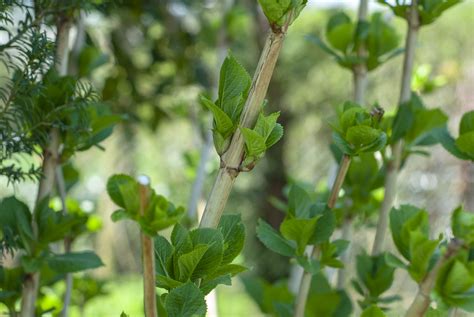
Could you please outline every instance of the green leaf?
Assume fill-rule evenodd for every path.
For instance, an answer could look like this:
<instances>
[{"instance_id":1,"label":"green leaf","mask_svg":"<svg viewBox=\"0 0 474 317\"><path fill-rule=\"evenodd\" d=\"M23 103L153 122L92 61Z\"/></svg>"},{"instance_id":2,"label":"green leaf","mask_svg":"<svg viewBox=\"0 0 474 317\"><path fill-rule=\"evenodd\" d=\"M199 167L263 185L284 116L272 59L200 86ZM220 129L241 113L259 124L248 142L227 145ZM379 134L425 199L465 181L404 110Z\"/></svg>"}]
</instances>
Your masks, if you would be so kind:
<instances>
[{"instance_id":1,"label":"green leaf","mask_svg":"<svg viewBox=\"0 0 474 317\"><path fill-rule=\"evenodd\" d=\"M155 269L157 274L168 275L169 265L170 267L170 261L172 257L174 250L173 246L167 241L167 239L162 236L158 235L158 236L154 237L154 249L156 261L156 267Z\"/></svg>"},{"instance_id":2,"label":"green leaf","mask_svg":"<svg viewBox=\"0 0 474 317\"><path fill-rule=\"evenodd\" d=\"M178 223L174 226L171 236L171 243L174 247L175 249L175 253L179 255L182 254L190 252L192 250L193 246L190 235L187 229L182 225Z\"/></svg>"},{"instance_id":3,"label":"green leaf","mask_svg":"<svg viewBox=\"0 0 474 317\"><path fill-rule=\"evenodd\" d=\"M161 288L169 290L182 286L184 283L173 279L167 276L161 275L156 275L156 286L159 288Z\"/></svg>"},{"instance_id":4,"label":"green leaf","mask_svg":"<svg viewBox=\"0 0 474 317\"><path fill-rule=\"evenodd\" d=\"M227 264L223 265L220 265L218 269L211 274L207 279L213 279L220 276L227 275L234 276L247 270L247 267L237 264Z\"/></svg>"},{"instance_id":5,"label":"green leaf","mask_svg":"<svg viewBox=\"0 0 474 317\"><path fill-rule=\"evenodd\" d=\"M390 211L390 227L392 234L393 240L399 252L408 260L410 260L410 250L409 243L410 231L419 230L426 233L428 229L428 220L426 212L412 205L401 205L398 209L394 208Z\"/></svg>"},{"instance_id":6,"label":"green leaf","mask_svg":"<svg viewBox=\"0 0 474 317\"><path fill-rule=\"evenodd\" d=\"M368 255L365 253L357 255L356 262L357 277L367 290L371 297L377 298L391 287L394 279L394 273L395 269L386 259L388 258L386 254L382 254L374 256Z\"/></svg>"},{"instance_id":7,"label":"green leaf","mask_svg":"<svg viewBox=\"0 0 474 317\"><path fill-rule=\"evenodd\" d=\"M474 110L467 112L462 116L462 118L459 127L459 135L462 135L469 132L473 132L474 130Z\"/></svg>"},{"instance_id":8,"label":"green leaf","mask_svg":"<svg viewBox=\"0 0 474 317\"><path fill-rule=\"evenodd\" d=\"M439 241L435 240L430 240L423 234L419 231L412 231L410 234L410 264L408 268L408 271L414 280L419 283L424 279L428 271L429 267L430 261L434 253L437 248Z\"/></svg>"},{"instance_id":9,"label":"green leaf","mask_svg":"<svg viewBox=\"0 0 474 317\"><path fill-rule=\"evenodd\" d=\"M229 274L224 274L226 275L221 275L211 279L207 279L200 284L200 289L203 294L206 295L219 285L221 284L226 285L232 285L231 279L231 275Z\"/></svg>"},{"instance_id":10,"label":"green leaf","mask_svg":"<svg viewBox=\"0 0 474 317\"><path fill-rule=\"evenodd\" d=\"M460 150L455 143L455 139L451 136L446 127L442 127L444 128L435 129L433 133L433 137L450 153L456 157L463 160L470 160L468 159L474 160L474 158L470 158L470 156Z\"/></svg>"},{"instance_id":11,"label":"green leaf","mask_svg":"<svg viewBox=\"0 0 474 317\"><path fill-rule=\"evenodd\" d=\"M178 280L184 282L188 281L194 272L198 264L201 260L205 253L209 249L208 245L199 244L190 252L186 253L182 255L178 258L178 267L179 275Z\"/></svg>"},{"instance_id":12,"label":"green leaf","mask_svg":"<svg viewBox=\"0 0 474 317\"><path fill-rule=\"evenodd\" d=\"M217 106L225 112L235 126L238 123L243 107L251 83L251 79L247 72L233 56L232 54L229 54L223 62L220 72L218 98Z\"/></svg>"},{"instance_id":13,"label":"green leaf","mask_svg":"<svg viewBox=\"0 0 474 317\"><path fill-rule=\"evenodd\" d=\"M359 148L372 143L379 137L381 133L379 130L363 125L353 126L348 128L346 135L346 140L357 148Z\"/></svg>"},{"instance_id":14,"label":"green leaf","mask_svg":"<svg viewBox=\"0 0 474 317\"><path fill-rule=\"evenodd\" d=\"M195 248L199 245L208 245L208 248L197 265L192 275L192 278L202 277L213 273L219 266L222 263L224 251L224 244L223 237L221 231L217 229L207 228L199 228L191 231L190 235L193 246Z\"/></svg>"},{"instance_id":15,"label":"green leaf","mask_svg":"<svg viewBox=\"0 0 474 317\"><path fill-rule=\"evenodd\" d=\"M407 269L407 265L400 259L394 255L390 253L386 253L385 256L385 262L390 266L394 268L398 268Z\"/></svg>"},{"instance_id":16,"label":"green leaf","mask_svg":"<svg viewBox=\"0 0 474 317\"><path fill-rule=\"evenodd\" d=\"M345 154L349 155L353 155L356 153L355 152L351 145L347 142L344 139L338 132L333 132L332 136L334 143L337 147L340 150Z\"/></svg>"},{"instance_id":17,"label":"green leaf","mask_svg":"<svg viewBox=\"0 0 474 317\"><path fill-rule=\"evenodd\" d=\"M329 18L329 19L326 26L326 32L331 32L335 27L346 24L351 23L351 20L349 16L343 12L338 12L334 14Z\"/></svg>"},{"instance_id":18,"label":"green leaf","mask_svg":"<svg viewBox=\"0 0 474 317\"><path fill-rule=\"evenodd\" d=\"M271 226L261 219L259 218L256 232L259 239L267 248L279 254L290 257L295 255L295 244L289 241L284 238L274 229Z\"/></svg>"},{"instance_id":19,"label":"green leaf","mask_svg":"<svg viewBox=\"0 0 474 317\"><path fill-rule=\"evenodd\" d=\"M352 48L354 44L354 40L355 26L351 21L347 23L342 23L337 25L333 27L326 33L326 37L331 46L340 51L346 53Z\"/></svg>"},{"instance_id":20,"label":"green leaf","mask_svg":"<svg viewBox=\"0 0 474 317\"><path fill-rule=\"evenodd\" d=\"M295 241L297 245L296 254L298 255L302 255L311 238L314 233L317 221L320 216L309 219L296 219L298 218L285 219L282 223L280 227L280 231L286 239Z\"/></svg>"},{"instance_id":21,"label":"green leaf","mask_svg":"<svg viewBox=\"0 0 474 317\"><path fill-rule=\"evenodd\" d=\"M467 268L465 264L457 260L453 264L445 281L444 286L444 292L447 294L458 294L466 292L470 290L474 285L474 271Z\"/></svg>"},{"instance_id":22,"label":"green leaf","mask_svg":"<svg viewBox=\"0 0 474 317\"><path fill-rule=\"evenodd\" d=\"M70 273L82 271L99 267L104 265L101 260L94 252L90 251L85 251L81 252L73 252L62 254L57 255L53 255L47 258L47 262L49 267L58 273Z\"/></svg>"},{"instance_id":23,"label":"green leaf","mask_svg":"<svg viewBox=\"0 0 474 317\"><path fill-rule=\"evenodd\" d=\"M265 138L259 134L255 131L247 128L241 128L241 131L245 141L247 155L252 157L256 157L260 155L265 152L266 148Z\"/></svg>"},{"instance_id":24,"label":"green leaf","mask_svg":"<svg viewBox=\"0 0 474 317\"><path fill-rule=\"evenodd\" d=\"M11 196L3 199L0 203L0 232L4 232L7 230L13 230L12 235L21 237L22 247L29 251L30 249L30 245L34 239L33 231L31 225L31 213L27 205L14 197L15 196Z\"/></svg>"},{"instance_id":25,"label":"green leaf","mask_svg":"<svg viewBox=\"0 0 474 317\"><path fill-rule=\"evenodd\" d=\"M319 261L315 259L311 258L309 258L306 256L299 256L296 258L299 265L307 272L314 274L318 273L321 269L321 265Z\"/></svg>"},{"instance_id":26,"label":"green leaf","mask_svg":"<svg viewBox=\"0 0 474 317\"><path fill-rule=\"evenodd\" d=\"M181 317L200 316L204 316L207 310L205 301L204 296L197 286L193 283L189 282L185 284L176 288L172 289L166 297L164 304L169 317Z\"/></svg>"},{"instance_id":27,"label":"green leaf","mask_svg":"<svg viewBox=\"0 0 474 317\"><path fill-rule=\"evenodd\" d=\"M218 228L221 232L224 239L224 252L222 262L222 264L226 264L230 263L239 255L242 250L244 246L245 238L245 228L242 222L240 214L233 215L223 215L218 226Z\"/></svg>"},{"instance_id":28,"label":"green leaf","mask_svg":"<svg viewBox=\"0 0 474 317\"><path fill-rule=\"evenodd\" d=\"M422 108L414 111L414 122L410 129L407 132L405 138L407 142L416 144L417 139L421 139L425 134L436 128L441 127L446 124L448 117L442 110L438 109L426 109Z\"/></svg>"},{"instance_id":29,"label":"green leaf","mask_svg":"<svg viewBox=\"0 0 474 317\"><path fill-rule=\"evenodd\" d=\"M455 237L462 240L468 245L473 246L474 242L474 213L466 211L465 212L461 206L457 207L452 214L451 225L452 230Z\"/></svg>"},{"instance_id":30,"label":"green leaf","mask_svg":"<svg viewBox=\"0 0 474 317\"><path fill-rule=\"evenodd\" d=\"M323 243L327 242L330 238L336 227L336 219L333 211L328 208L326 204L314 204L311 209L310 215L313 217L321 215L316 224L315 229L313 235L310 240L310 244L316 244Z\"/></svg>"},{"instance_id":31,"label":"green leaf","mask_svg":"<svg viewBox=\"0 0 474 317\"><path fill-rule=\"evenodd\" d=\"M270 115L266 116L261 112L258 117L257 121L253 130L259 134L259 135L263 136L265 140L268 138L275 126L278 118L280 116L280 112L271 113Z\"/></svg>"},{"instance_id":32,"label":"green leaf","mask_svg":"<svg viewBox=\"0 0 474 317\"><path fill-rule=\"evenodd\" d=\"M130 217L126 210L122 209L117 209L119 210L114 211L111 216L111 220L114 222L116 222L125 219L130 218Z\"/></svg>"},{"instance_id":33,"label":"green leaf","mask_svg":"<svg viewBox=\"0 0 474 317\"><path fill-rule=\"evenodd\" d=\"M278 123L276 123L271 132L266 140L265 144L267 149L274 145L275 144L282 138L284 133L284 129L282 125Z\"/></svg>"},{"instance_id":34,"label":"green leaf","mask_svg":"<svg viewBox=\"0 0 474 317\"><path fill-rule=\"evenodd\" d=\"M386 315L380 308L375 305L371 305L362 312L361 317L386 317Z\"/></svg>"},{"instance_id":35,"label":"green leaf","mask_svg":"<svg viewBox=\"0 0 474 317\"><path fill-rule=\"evenodd\" d=\"M121 174L117 174L112 176L108 179L107 186L107 191L110 197L114 203L123 208L127 211L132 214L137 214L139 211L140 202L139 199L139 186L137 182L131 177L127 175Z\"/></svg>"},{"instance_id":36,"label":"green leaf","mask_svg":"<svg viewBox=\"0 0 474 317\"><path fill-rule=\"evenodd\" d=\"M291 6L292 0L258 0L259 3L264 13L268 20L271 24L273 23L277 24L281 26L283 23L282 21L286 13L290 10Z\"/></svg>"},{"instance_id":37,"label":"green leaf","mask_svg":"<svg viewBox=\"0 0 474 317\"><path fill-rule=\"evenodd\" d=\"M292 216L298 218L309 218L310 216L309 211L310 213L310 208L312 203L311 199L307 191L301 187L294 183L289 190L288 199L288 213Z\"/></svg>"},{"instance_id":38,"label":"green leaf","mask_svg":"<svg viewBox=\"0 0 474 317\"><path fill-rule=\"evenodd\" d=\"M211 101L203 96L201 96L200 99L201 103L210 111L212 112L214 120L215 126L215 130L225 139L231 135L234 130L234 124L232 120L222 109L217 106Z\"/></svg>"},{"instance_id":39,"label":"green leaf","mask_svg":"<svg viewBox=\"0 0 474 317\"><path fill-rule=\"evenodd\" d=\"M472 132L468 132L461 135L456 139L455 143L459 150L463 151L462 152L467 154L470 158L474 160L474 131L470 131Z\"/></svg>"}]
</instances>

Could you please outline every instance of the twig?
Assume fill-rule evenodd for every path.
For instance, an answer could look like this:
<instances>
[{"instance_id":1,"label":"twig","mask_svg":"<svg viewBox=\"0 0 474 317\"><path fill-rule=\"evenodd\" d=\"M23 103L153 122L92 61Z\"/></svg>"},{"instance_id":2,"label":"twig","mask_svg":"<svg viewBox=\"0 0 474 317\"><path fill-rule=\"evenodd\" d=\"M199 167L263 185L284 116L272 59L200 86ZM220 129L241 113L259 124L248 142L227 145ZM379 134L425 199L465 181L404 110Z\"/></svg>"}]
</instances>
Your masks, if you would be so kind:
<instances>
[{"instance_id":1,"label":"twig","mask_svg":"<svg viewBox=\"0 0 474 317\"><path fill-rule=\"evenodd\" d=\"M383 201L381 207L372 251L372 255L377 255L382 251L386 234L388 223L388 213L392 206L396 196L397 178L401 161L403 146L403 142L399 141L391 147L392 151L392 156L391 160L387 165L387 172L385 182L385 192ZM401 88L399 100L399 107L410 100L411 96L411 83L417 38L419 27L419 19L417 7L417 0L413 0L410 10L408 22L408 27L405 48L405 53L401 83Z\"/></svg>"},{"instance_id":2,"label":"twig","mask_svg":"<svg viewBox=\"0 0 474 317\"><path fill-rule=\"evenodd\" d=\"M333 185L327 204L330 209L334 208L336 201L343 183L349 167L350 166L351 158L349 155L344 154L341 160L339 170L336 178ZM312 277L312 273L305 271L302 277L299 290L297 297L296 302L294 317L303 317L305 309L311 283ZM311 258L317 258L320 252L319 248L313 246L310 250Z\"/></svg>"},{"instance_id":3,"label":"twig","mask_svg":"<svg viewBox=\"0 0 474 317\"><path fill-rule=\"evenodd\" d=\"M217 227L235 180L238 175L244 151L244 139L239 129L234 134L229 148L222 158L223 165L219 171L208 200L202 219L200 223L200 227ZM278 31L272 30L268 36L265 46L261 54L260 58L252 83L247 100L242 113L240 123L241 127L253 128L265 97L272 74L280 52L287 27Z\"/></svg>"},{"instance_id":4,"label":"twig","mask_svg":"<svg viewBox=\"0 0 474 317\"><path fill-rule=\"evenodd\" d=\"M145 317L157 317L156 295L155 282L155 262L153 241L151 237L143 232L141 232L142 256L143 273L144 291L144 303ZM140 215L144 215L147 207L148 195L149 195L148 190L149 180L144 177L139 179L140 209Z\"/></svg>"},{"instance_id":5,"label":"twig","mask_svg":"<svg viewBox=\"0 0 474 317\"><path fill-rule=\"evenodd\" d=\"M456 240L452 240L449 244L446 253L439 259L435 265L419 285L419 289L417 294L407 311L404 317L423 317L425 314L429 306L431 301L430 294L435 284L438 273L442 266L451 258L457 254L461 247L461 243Z\"/></svg>"}]
</instances>

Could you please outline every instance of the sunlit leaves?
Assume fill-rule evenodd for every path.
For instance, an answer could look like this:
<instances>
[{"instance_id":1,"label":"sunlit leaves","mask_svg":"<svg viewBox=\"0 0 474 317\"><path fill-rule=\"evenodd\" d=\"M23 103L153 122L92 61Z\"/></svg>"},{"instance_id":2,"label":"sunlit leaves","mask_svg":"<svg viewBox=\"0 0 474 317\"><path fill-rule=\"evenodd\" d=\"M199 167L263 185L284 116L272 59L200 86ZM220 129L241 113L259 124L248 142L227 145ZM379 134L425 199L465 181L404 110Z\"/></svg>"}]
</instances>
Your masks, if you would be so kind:
<instances>
[{"instance_id":1,"label":"sunlit leaves","mask_svg":"<svg viewBox=\"0 0 474 317\"><path fill-rule=\"evenodd\" d=\"M410 205L402 205L399 209L393 208L390 213L390 225L393 239L398 250L409 262L406 267L411 276L415 281L420 282L424 279L427 273L431 269L432 260L439 245L439 240L429 240L429 226L428 215L426 211Z\"/></svg>"},{"instance_id":2,"label":"sunlit leaves","mask_svg":"<svg viewBox=\"0 0 474 317\"><path fill-rule=\"evenodd\" d=\"M146 192L146 197L142 203L140 199L140 186L136 180L127 175L118 174L109 178L107 185L107 192L116 205L122 208L116 211L112 214L112 220L116 221L127 218L136 221L144 232L153 235L157 232L171 226L179 221L184 213L184 207L176 207L164 197L155 193L149 186L142 189Z\"/></svg>"},{"instance_id":3,"label":"sunlit leaves","mask_svg":"<svg viewBox=\"0 0 474 317\"><path fill-rule=\"evenodd\" d=\"M280 124L276 122L280 114L279 112L273 113L267 116L262 113L260 113L254 128L253 129L245 128L240 128L245 142L245 158L242 164L243 168L251 169L255 164L264 154L266 150L280 140L283 135L283 128Z\"/></svg>"},{"instance_id":4,"label":"sunlit leaves","mask_svg":"<svg viewBox=\"0 0 474 317\"><path fill-rule=\"evenodd\" d=\"M251 82L251 78L243 67L235 58L232 54L228 54L221 67L219 82L218 98L215 103L201 95L201 104L209 110L213 114L214 122L213 137L214 135L214 144L217 152L221 155L226 151L230 143L230 138L237 127L239 123L241 114L247 97Z\"/></svg>"},{"instance_id":5,"label":"sunlit leaves","mask_svg":"<svg viewBox=\"0 0 474 317\"><path fill-rule=\"evenodd\" d=\"M356 104L349 102L347 102L342 105L338 118L330 123L334 131L333 137L335 145L345 154L353 156L366 152L375 152L381 150L385 145L387 141L387 137L385 133L379 129L379 119L374 116L365 109Z\"/></svg>"},{"instance_id":6,"label":"sunlit leaves","mask_svg":"<svg viewBox=\"0 0 474 317\"><path fill-rule=\"evenodd\" d=\"M264 13L268 20L271 25L275 25L280 27L284 25L289 25L297 18L299 14L306 4L308 0L259 0L260 5L262 8Z\"/></svg>"},{"instance_id":7,"label":"sunlit leaves","mask_svg":"<svg viewBox=\"0 0 474 317\"><path fill-rule=\"evenodd\" d=\"M420 20L420 24L423 25L431 24L442 15L442 13L451 7L463 1L461 0L422 0L418 2L417 10ZM410 2L404 1L397 1L395 4L393 1L383 0L378 0L378 2L387 6L394 12L394 14L402 18L407 19L409 18L409 11L411 6Z\"/></svg>"},{"instance_id":8,"label":"sunlit leaves","mask_svg":"<svg viewBox=\"0 0 474 317\"><path fill-rule=\"evenodd\" d=\"M231 277L246 270L244 266L230 263L240 254L243 247L245 236L244 228L239 215L224 215L217 229L209 228L198 228L190 231L179 223L174 226L170 241L161 236L156 236L155 241L156 273L157 273L156 282L157 287L164 288L172 292L176 288L189 282L198 283L200 293L207 294L219 284L231 285Z\"/></svg>"},{"instance_id":9,"label":"sunlit leaves","mask_svg":"<svg viewBox=\"0 0 474 317\"><path fill-rule=\"evenodd\" d=\"M358 64L365 64L369 72L380 65L403 52L403 50L398 48L400 40L398 35L393 27L386 22L380 13L374 13L369 21L359 21L359 23L353 22L349 16L344 13L340 12L332 15L326 26L326 31L325 36L327 44L322 40L314 36L309 36L308 39L317 45L327 53L333 56L339 64L343 67L351 69ZM367 55L362 57L358 55L358 48L362 45L366 49Z\"/></svg>"}]
</instances>

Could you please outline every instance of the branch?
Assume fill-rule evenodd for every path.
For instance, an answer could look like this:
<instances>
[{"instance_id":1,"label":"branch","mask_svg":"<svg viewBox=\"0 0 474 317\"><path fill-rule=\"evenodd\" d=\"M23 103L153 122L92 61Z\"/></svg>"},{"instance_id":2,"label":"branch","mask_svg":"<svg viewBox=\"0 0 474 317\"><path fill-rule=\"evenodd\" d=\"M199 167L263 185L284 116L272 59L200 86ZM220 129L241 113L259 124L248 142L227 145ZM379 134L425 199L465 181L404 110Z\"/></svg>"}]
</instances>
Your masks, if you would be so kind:
<instances>
[{"instance_id":1,"label":"branch","mask_svg":"<svg viewBox=\"0 0 474 317\"><path fill-rule=\"evenodd\" d=\"M50 132L50 138L49 145L43 151L43 161L42 168L43 178L40 180L36 202L36 205L51 193L55 180L55 171L58 164L59 132L57 128L53 128ZM29 317L34 316L35 312L36 300L39 287L40 276L40 272L34 272L26 277L23 287L22 294L21 308L20 317ZM67 70L68 47L68 43L70 24L64 20L59 23L57 29L56 48L56 58L55 65L61 75L65 75ZM36 238L38 234L38 228L34 216L32 222L33 233Z\"/></svg>"},{"instance_id":2,"label":"branch","mask_svg":"<svg viewBox=\"0 0 474 317\"><path fill-rule=\"evenodd\" d=\"M417 294L407 311L404 317L420 317L424 316L429 306L431 301L430 294L434 287L438 273L442 266L450 259L457 254L461 247L461 243L454 239L449 243L448 248L446 252L437 262L431 271L427 275L423 281L419 285L419 289Z\"/></svg>"},{"instance_id":3,"label":"branch","mask_svg":"<svg viewBox=\"0 0 474 317\"><path fill-rule=\"evenodd\" d=\"M349 155L344 154L342 158L337 176L332 187L331 193L329 197L327 205L330 209L334 208L335 204L346 175L350 165L351 159ZM299 290L297 297L296 302L294 317L304 317L304 314L312 278L312 273L305 271L302 277ZM312 246L310 253L312 258L317 258L319 255L319 248Z\"/></svg>"},{"instance_id":4,"label":"branch","mask_svg":"<svg viewBox=\"0 0 474 317\"><path fill-rule=\"evenodd\" d=\"M385 193L380 212L372 251L372 255L377 255L382 251L386 234L388 223L388 215L396 196L397 180L402 154L403 146L403 142L399 141L391 146L392 152L392 157L390 161L387 165L387 172L385 182ZM411 84L416 45L419 27L419 19L417 7L417 0L413 0L411 6L406 39L404 60L399 101L399 107L410 100L411 96Z\"/></svg>"},{"instance_id":5,"label":"branch","mask_svg":"<svg viewBox=\"0 0 474 317\"><path fill-rule=\"evenodd\" d=\"M200 227L216 227L218 224L226 204L236 178L239 174L239 170L244 152L244 139L239 129L237 129L233 136L228 150L222 157L222 165L219 171L208 200L202 219L200 223ZM240 126L250 128L254 126L266 94L283 42L285 36L285 32L276 32L272 31L268 36L265 46L261 54L254 76L247 100L242 113L240 121Z\"/></svg>"},{"instance_id":6,"label":"branch","mask_svg":"<svg viewBox=\"0 0 474 317\"><path fill-rule=\"evenodd\" d=\"M158 317L156 302L155 277L155 263L153 239L148 235L142 232L141 233L142 257L144 290L144 301L145 317ZM140 207L140 213L143 217L147 208L148 194L148 188L149 182L148 178L143 177L139 181Z\"/></svg>"}]
</instances>

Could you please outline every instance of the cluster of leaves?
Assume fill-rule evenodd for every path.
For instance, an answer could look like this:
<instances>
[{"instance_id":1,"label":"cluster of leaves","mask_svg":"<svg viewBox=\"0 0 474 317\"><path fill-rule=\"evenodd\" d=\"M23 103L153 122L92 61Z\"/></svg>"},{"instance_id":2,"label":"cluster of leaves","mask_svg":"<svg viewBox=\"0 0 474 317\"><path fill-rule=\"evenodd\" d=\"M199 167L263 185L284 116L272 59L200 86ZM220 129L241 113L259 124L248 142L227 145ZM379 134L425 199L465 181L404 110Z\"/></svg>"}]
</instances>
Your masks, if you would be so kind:
<instances>
[{"instance_id":1,"label":"cluster of leaves","mask_svg":"<svg viewBox=\"0 0 474 317\"><path fill-rule=\"evenodd\" d=\"M445 307L459 307L470 312L474 312L474 253L474 213L466 211L461 207L457 207L453 213L451 227L455 238L462 242L464 248L454 257L448 260L441 268L438 274L435 287L435 298Z\"/></svg>"},{"instance_id":2,"label":"cluster of leaves","mask_svg":"<svg viewBox=\"0 0 474 317\"><path fill-rule=\"evenodd\" d=\"M411 205L401 205L399 209L393 208L390 213L390 227L393 239L399 253L409 262L408 264L392 255L388 255L387 259L392 264L407 270L414 281L420 283L425 277L439 257L439 251L438 247L440 243L440 239L431 240L429 237L429 215L426 211Z\"/></svg>"},{"instance_id":3,"label":"cluster of leaves","mask_svg":"<svg viewBox=\"0 0 474 317\"><path fill-rule=\"evenodd\" d=\"M201 103L212 112L214 119L213 137L216 150L218 154L222 156L229 148L233 134L239 126L241 116L249 91L251 83L251 79L247 72L233 56L229 54L224 61L221 68L220 73L218 96L217 100L213 102L201 95ZM283 135L283 127L276 122L280 113L275 113L265 116L262 110L253 129L242 127L240 129L245 141L245 156L241 168L249 171L264 154L266 150L280 140Z\"/></svg>"},{"instance_id":4,"label":"cluster of leaves","mask_svg":"<svg viewBox=\"0 0 474 317\"><path fill-rule=\"evenodd\" d=\"M219 155L225 154L230 144L231 138L239 124L241 114L243 110L245 102L247 98L251 83L251 79L249 75L242 65L230 53L224 61L221 67L219 81L218 98L215 103L201 95L201 103L212 112L214 119L213 137L216 150Z\"/></svg>"},{"instance_id":5,"label":"cluster of leaves","mask_svg":"<svg viewBox=\"0 0 474 317\"><path fill-rule=\"evenodd\" d=\"M280 28L286 25L287 26L291 25L296 18L297 18L304 7L306 6L307 0L283 0L279 1L265 0L259 0L259 3L273 30L276 31L280 31Z\"/></svg>"},{"instance_id":6,"label":"cluster of leaves","mask_svg":"<svg viewBox=\"0 0 474 317\"><path fill-rule=\"evenodd\" d=\"M122 174L118 174L110 177L107 183L107 191L113 202L121 208L115 211L111 216L113 221L117 221L123 219L130 219L138 223L141 230L151 236L155 236L158 232L175 224L181 219L185 211L183 207L176 207L164 197L156 194L154 190L145 186L145 203L142 205L140 194L141 186L135 179L130 176Z\"/></svg>"},{"instance_id":7,"label":"cluster of leaves","mask_svg":"<svg viewBox=\"0 0 474 317\"><path fill-rule=\"evenodd\" d=\"M285 219L281 224L278 232L263 220L259 220L257 228L257 237L269 249L281 255L293 258L304 270L314 276L306 310L311 316L328 316L334 314L338 310L342 310L338 316L348 316L352 310L350 301L344 291L333 290L322 273L322 269L326 267L341 268L345 266L338 258L349 245L349 241L338 239L340 240L329 241L336 225L335 215L325 203L315 202L305 190L299 186L293 184L289 190L288 201ZM279 298L271 299L271 306L266 305L268 309L274 309L282 316L291 316L293 305L279 302ZM306 254L305 249L309 246L313 246L318 250L316 258L311 254Z\"/></svg>"},{"instance_id":8,"label":"cluster of leaves","mask_svg":"<svg viewBox=\"0 0 474 317\"><path fill-rule=\"evenodd\" d=\"M241 165L244 170L252 169L258 160L264 156L266 150L278 142L283 137L283 129L282 125L276 122L280 114L279 112L273 113L267 116L266 116L261 112L253 129L245 128L240 128L245 141L245 158Z\"/></svg>"},{"instance_id":9,"label":"cluster of leaves","mask_svg":"<svg viewBox=\"0 0 474 317\"><path fill-rule=\"evenodd\" d=\"M279 233L263 220L259 220L257 228L257 236L264 245L271 250L284 256L293 257L308 271L314 273L318 272L324 265L336 267L342 267L341 263L336 257L347 247L347 243L341 240L330 243L329 239L335 227L335 216L325 204L314 202L306 191L302 188L296 185L292 185L289 192L288 201L285 220L281 223ZM305 254L305 248L310 245L318 245L321 249L321 255L320 260L313 259Z\"/></svg>"},{"instance_id":10,"label":"cluster of leaves","mask_svg":"<svg viewBox=\"0 0 474 317\"><path fill-rule=\"evenodd\" d=\"M379 127L379 125L383 111L378 110L371 113L361 106L351 102L346 102L338 108L338 118L330 123L334 131L333 138L335 145L345 154L351 156L355 156L361 153L369 153L378 151L384 148L387 142L387 135Z\"/></svg>"},{"instance_id":11,"label":"cluster of leaves","mask_svg":"<svg viewBox=\"0 0 474 317\"><path fill-rule=\"evenodd\" d=\"M388 296L382 297L381 295L389 289L393 283L395 268L387 263L386 257L386 253L372 256L365 253L358 254L356 260L356 267L357 279L352 279L352 284L357 293L364 298L358 302L362 309L368 308L374 305L383 304L388 304L401 298L398 296Z\"/></svg>"},{"instance_id":12,"label":"cluster of leaves","mask_svg":"<svg viewBox=\"0 0 474 317\"><path fill-rule=\"evenodd\" d=\"M407 270L410 275L417 283L421 283L433 267L440 259L446 251L446 243L442 242L441 238L434 240L429 240L429 225L427 212L411 205L403 205L398 209L393 208L390 214L390 225L393 239L398 251L408 263L391 254L386 254L385 259L389 265ZM452 214L452 230L455 237L462 244L462 248L444 263L436 276L435 297L441 305L447 308L452 307L459 307L468 311L474 311L472 290L474 286L474 259L472 259L474 218L473 214L459 207Z\"/></svg>"},{"instance_id":13,"label":"cluster of leaves","mask_svg":"<svg viewBox=\"0 0 474 317\"><path fill-rule=\"evenodd\" d=\"M155 236L156 272L156 283L157 287L165 289L169 292L161 295L159 306L163 307L169 317L180 316L204 315L206 311L204 296L220 284L231 285L231 277L246 270L246 267L231 263L240 253L243 247L245 238L245 229L239 215L224 215L221 220L217 229L209 228L199 228L189 231L180 224L175 224L169 241L161 235Z\"/></svg>"},{"instance_id":14,"label":"cluster of leaves","mask_svg":"<svg viewBox=\"0 0 474 317\"><path fill-rule=\"evenodd\" d=\"M438 18L442 15L442 13L451 7L461 2L463 0L419 0L417 8L419 17L419 21L420 25L427 25L432 23ZM403 0L396 0L394 4L393 1L382 0L378 0L378 3L388 6L392 10L394 14L400 17L409 20L409 12L411 5L411 1Z\"/></svg>"},{"instance_id":15,"label":"cluster of leaves","mask_svg":"<svg viewBox=\"0 0 474 317\"><path fill-rule=\"evenodd\" d=\"M65 214L59 211L54 211L49 205L49 196L42 200L37 206L32 214L26 204L12 196L1 200L0 205L0 221L1 225L0 232L2 252L13 252L21 249L20 266L13 269L9 269L1 267L2 275L0 287L2 288L0 299L8 307L13 309L15 301L21 296L21 281L29 274L40 271L47 271L54 276L51 280L59 278L67 273L76 272L99 267L102 263L99 257L92 251L72 252L61 254L54 253L50 247L51 243L63 240L67 237L74 238L86 231L79 229L85 227L88 217L77 213ZM20 276L15 284L11 279L12 274L16 277ZM37 230L37 237L33 233L33 224Z\"/></svg>"},{"instance_id":16,"label":"cluster of leaves","mask_svg":"<svg viewBox=\"0 0 474 317\"><path fill-rule=\"evenodd\" d=\"M440 108L434 108L430 109L426 108L419 96L413 93L410 100L399 107L391 125L390 131L386 132L390 134L389 144L394 144L403 138L404 144L404 159L410 154L417 154L428 155L428 153L420 148L438 143L438 137L439 131L446 127L448 117ZM390 123L390 119L385 122L388 126Z\"/></svg>"},{"instance_id":17,"label":"cluster of leaves","mask_svg":"<svg viewBox=\"0 0 474 317\"><path fill-rule=\"evenodd\" d=\"M345 291L332 288L326 277L320 272L314 275L311 282L310 290L306 310L306 316L322 317L333 316L346 317L351 315L352 311L352 305L350 299ZM294 296L288 289L286 281L278 282L271 284L262 279L254 277L248 276L241 279L247 292L257 304L262 312L274 316L285 317L289 317L293 316Z\"/></svg>"},{"instance_id":18,"label":"cluster of leaves","mask_svg":"<svg viewBox=\"0 0 474 317\"><path fill-rule=\"evenodd\" d=\"M460 159L474 161L474 111L469 111L463 115L459 127L459 135L456 139L452 137L447 129L439 129L436 134L436 138L448 152Z\"/></svg>"},{"instance_id":19,"label":"cluster of leaves","mask_svg":"<svg viewBox=\"0 0 474 317\"><path fill-rule=\"evenodd\" d=\"M9 181L19 181L27 178L36 179L40 178L40 169L35 166L25 168L21 158L26 155L42 155L38 148L43 148L49 143L49 132L51 128L59 128L65 140L65 159L69 158L75 151L84 150L93 145L97 145L111 133L113 124L118 121L119 117L111 115L104 105L98 104L98 99L90 84L81 80L76 76L60 76L54 68L54 45L40 26L47 20L56 17L58 12L66 12L71 15L80 6L88 3L70 3L64 7L55 1L46 1L42 3L40 12L33 19L30 6L12 1L0 19L12 27L13 21L10 10L19 9L24 13L24 17L19 23L18 29L14 32L7 27L1 30L7 32L9 40L0 49L1 62L6 66L8 72L4 79L5 84L0 90L0 174L8 177Z\"/></svg>"},{"instance_id":20,"label":"cluster of leaves","mask_svg":"<svg viewBox=\"0 0 474 317\"><path fill-rule=\"evenodd\" d=\"M394 28L385 21L380 13L373 14L370 21L361 21L357 23L351 20L349 16L344 13L340 12L332 16L327 23L325 37L328 44L317 37L309 35L308 39L316 44L327 53L334 57L338 64L345 68L352 69L357 65L365 64L368 71L373 70L387 61L403 52L403 50L398 48L400 39ZM366 49L366 56L358 56L358 50L361 45Z\"/></svg>"}]
</instances>

